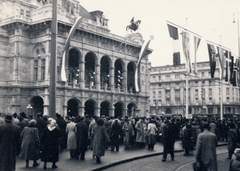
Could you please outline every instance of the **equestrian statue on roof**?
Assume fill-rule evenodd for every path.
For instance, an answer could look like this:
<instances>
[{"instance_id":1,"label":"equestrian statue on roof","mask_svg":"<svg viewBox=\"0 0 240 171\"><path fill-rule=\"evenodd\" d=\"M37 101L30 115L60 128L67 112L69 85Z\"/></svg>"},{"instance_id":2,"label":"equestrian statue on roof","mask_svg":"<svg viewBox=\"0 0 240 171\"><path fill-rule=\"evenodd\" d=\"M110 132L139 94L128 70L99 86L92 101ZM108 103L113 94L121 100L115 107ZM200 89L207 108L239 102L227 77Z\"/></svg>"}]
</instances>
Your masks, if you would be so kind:
<instances>
[{"instance_id":1,"label":"equestrian statue on roof","mask_svg":"<svg viewBox=\"0 0 240 171\"><path fill-rule=\"evenodd\" d=\"M126 30L127 32L130 28L131 32L134 31L138 30L139 28L140 23L141 25L141 20L134 21L134 17L133 17L130 22L132 24L128 25L127 24Z\"/></svg>"}]
</instances>

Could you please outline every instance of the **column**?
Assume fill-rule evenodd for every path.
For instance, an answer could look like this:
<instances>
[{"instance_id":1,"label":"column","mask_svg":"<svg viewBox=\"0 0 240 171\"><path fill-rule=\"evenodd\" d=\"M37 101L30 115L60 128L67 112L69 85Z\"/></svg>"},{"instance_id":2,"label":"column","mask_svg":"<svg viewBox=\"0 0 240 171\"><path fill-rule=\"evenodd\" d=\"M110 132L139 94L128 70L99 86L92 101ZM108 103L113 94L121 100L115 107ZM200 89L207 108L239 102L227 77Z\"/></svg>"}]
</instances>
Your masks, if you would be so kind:
<instances>
[{"instance_id":1,"label":"column","mask_svg":"<svg viewBox=\"0 0 240 171\"><path fill-rule=\"evenodd\" d=\"M85 88L85 62L84 61L80 61L79 68L80 69L79 73L80 71L79 76L80 76L79 79L80 88Z\"/></svg>"},{"instance_id":2,"label":"column","mask_svg":"<svg viewBox=\"0 0 240 171\"><path fill-rule=\"evenodd\" d=\"M97 90L99 91L100 89L100 65L98 64L96 64L95 69L96 67L95 77L96 81L95 79L95 85Z\"/></svg>"},{"instance_id":3,"label":"column","mask_svg":"<svg viewBox=\"0 0 240 171\"><path fill-rule=\"evenodd\" d=\"M114 69L116 68L112 67L110 69L110 75L109 82L111 91L114 91Z\"/></svg>"},{"instance_id":4,"label":"column","mask_svg":"<svg viewBox=\"0 0 240 171\"><path fill-rule=\"evenodd\" d=\"M128 93L127 92L127 71L125 68L123 71L122 77L123 75L123 84L124 92Z\"/></svg>"}]
</instances>

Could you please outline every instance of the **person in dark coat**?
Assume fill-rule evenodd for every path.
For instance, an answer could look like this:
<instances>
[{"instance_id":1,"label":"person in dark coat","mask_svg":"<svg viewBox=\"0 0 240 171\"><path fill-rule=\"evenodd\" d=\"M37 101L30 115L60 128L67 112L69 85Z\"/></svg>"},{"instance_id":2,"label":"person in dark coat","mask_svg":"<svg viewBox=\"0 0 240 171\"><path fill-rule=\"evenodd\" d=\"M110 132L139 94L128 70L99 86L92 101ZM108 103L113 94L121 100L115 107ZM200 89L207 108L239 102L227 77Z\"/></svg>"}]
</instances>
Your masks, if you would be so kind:
<instances>
[{"instance_id":1,"label":"person in dark coat","mask_svg":"<svg viewBox=\"0 0 240 171\"><path fill-rule=\"evenodd\" d=\"M21 152L20 153L19 158L26 161L26 168L30 167L29 166L29 160L33 160L33 167L36 167L40 164L36 162L39 159L40 143L38 130L36 127L37 121L33 119L31 121L30 119L28 126L24 128L21 136L22 138Z\"/></svg>"},{"instance_id":2,"label":"person in dark coat","mask_svg":"<svg viewBox=\"0 0 240 171\"><path fill-rule=\"evenodd\" d=\"M118 119L117 119L115 120L114 120L111 126L110 134L111 150L109 151L114 151L115 146L116 148L117 153L119 150L119 142L120 136L122 132L122 128L120 124L118 123Z\"/></svg>"},{"instance_id":3,"label":"person in dark coat","mask_svg":"<svg viewBox=\"0 0 240 171\"><path fill-rule=\"evenodd\" d=\"M216 148L218 140L217 139L216 135L210 132L209 129L210 131L209 123L205 122L202 124L203 130L203 132L198 135L196 149L196 162L198 163L200 171L217 171L218 169L217 159Z\"/></svg>"},{"instance_id":4,"label":"person in dark coat","mask_svg":"<svg viewBox=\"0 0 240 171\"><path fill-rule=\"evenodd\" d=\"M233 123L230 123L229 125L228 138L227 136L228 148L228 158L226 159L231 159L237 144L238 137L237 132L235 128Z\"/></svg>"},{"instance_id":5,"label":"person in dark coat","mask_svg":"<svg viewBox=\"0 0 240 171\"><path fill-rule=\"evenodd\" d=\"M47 125L48 124L44 121L41 113L37 113L37 120L36 118L37 124L36 122L36 127L38 130L40 142L41 142L43 134L44 131Z\"/></svg>"},{"instance_id":6,"label":"person in dark coat","mask_svg":"<svg viewBox=\"0 0 240 171\"><path fill-rule=\"evenodd\" d=\"M96 163L100 163L100 157L105 155L106 144L111 141L110 140L109 137L108 137L106 128L102 125L104 125L104 120L101 118L100 117L97 121L97 125L95 125L92 131L93 139L93 156L96 156Z\"/></svg>"},{"instance_id":7,"label":"person in dark coat","mask_svg":"<svg viewBox=\"0 0 240 171\"><path fill-rule=\"evenodd\" d=\"M0 124L0 170L3 171L13 171L15 170L16 162L16 155L17 157L19 153L21 148L21 136L20 127L16 125L12 124L12 116L11 114L7 114L5 117L5 122L4 124Z\"/></svg>"},{"instance_id":8,"label":"person in dark coat","mask_svg":"<svg viewBox=\"0 0 240 171\"><path fill-rule=\"evenodd\" d=\"M80 116L79 121L76 126L76 132L77 148L77 157L80 157L80 160L84 160L85 158L85 152L87 151L88 141L88 126L86 122L85 123L85 118Z\"/></svg>"},{"instance_id":9,"label":"person in dark coat","mask_svg":"<svg viewBox=\"0 0 240 171\"><path fill-rule=\"evenodd\" d=\"M53 163L52 166L53 169L57 168L56 163L59 159L59 138L61 137L59 129L57 127L56 120L51 118L50 121L50 123L46 128L43 134L42 141L42 152L41 159L44 163L43 169L46 170L47 168L47 162L51 162Z\"/></svg>"},{"instance_id":10,"label":"person in dark coat","mask_svg":"<svg viewBox=\"0 0 240 171\"><path fill-rule=\"evenodd\" d=\"M193 145L192 141L193 135L192 127L191 123L187 123L185 127L183 127L182 132L182 142L183 148L185 152L184 155L187 156L189 155L191 150L193 150Z\"/></svg>"},{"instance_id":11,"label":"person in dark coat","mask_svg":"<svg viewBox=\"0 0 240 171\"><path fill-rule=\"evenodd\" d=\"M59 140L60 146L60 151L63 151L61 150L66 149L67 145L67 138L66 127L67 123L64 119L60 114L56 113L56 122L60 131L61 136Z\"/></svg>"}]
</instances>

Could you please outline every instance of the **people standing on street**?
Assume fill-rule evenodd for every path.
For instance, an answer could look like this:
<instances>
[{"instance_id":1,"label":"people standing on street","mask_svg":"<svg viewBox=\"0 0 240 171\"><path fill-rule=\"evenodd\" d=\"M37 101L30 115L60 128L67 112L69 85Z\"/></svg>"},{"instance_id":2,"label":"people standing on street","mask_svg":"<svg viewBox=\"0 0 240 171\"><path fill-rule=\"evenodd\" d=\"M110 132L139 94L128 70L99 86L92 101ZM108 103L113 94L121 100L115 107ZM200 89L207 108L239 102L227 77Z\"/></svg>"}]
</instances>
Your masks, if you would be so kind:
<instances>
[{"instance_id":1,"label":"people standing on street","mask_svg":"<svg viewBox=\"0 0 240 171\"><path fill-rule=\"evenodd\" d=\"M227 159L231 159L237 144L238 137L237 132L235 128L235 127L234 123L230 123L229 125L228 138L227 136L228 150L228 155Z\"/></svg>"},{"instance_id":2,"label":"people standing on street","mask_svg":"<svg viewBox=\"0 0 240 171\"><path fill-rule=\"evenodd\" d=\"M165 118L162 124L161 125L162 136L163 150L163 156L162 161L165 162L167 158L167 155L170 151L170 135L169 122L168 118ZM171 159L174 160L174 155L172 151L171 150L170 156L171 154Z\"/></svg>"},{"instance_id":3,"label":"people standing on street","mask_svg":"<svg viewBox=\"0 0 240 171\"><path fill-rule=\"evenodd\" d=\"M76 155L77 144L75 132L76 128L76 119L74 116L70 118L70 122L68 123L66 127L67 139L67 149L69 150L70 154L70 158L75 158L77 154Z\"/></svg>"},{"instance_id":4,"label":"people standing on street","mask_svg":"<svg viewBox=\"0 0 240 171\"><path fill-rule=\"evenodd\" d=\"M117 153L119 150L119 145L120 137L122 132L122 128L120 124L119 125L119 120L117 119L115 119L112 124L111 126L110 133L110 141L111 147L110 151L114 151L115 147L116 149Z\"/></svg>"},{"instance_id":5,"label":"people standing on street","mask_svg":"<svg viewBox=\"0 0 240 171\"><path fill-rule=\"evenodd\" d=\"M203 132L199 134L197 139L196 154L196 162L197 162L199 166L201 171L217 171L218 169L217 161L216 148L218 140L217 139L216 135L210 132L209 129L209 123L205 122L202 124Z\"/></svg>"},{"instance_id":6,"label":"people standing on street","mask_svg":"<svg viewBox=\"0 0 240 171\"><path fill-rule=\"evenodd\" d=\"M92 131L95 126L96 124L97 126L97 122L98 116L96 116L94 115L91 119L91 121L89 125L88 132L89 135L88 135L90 139L90 148L92 151L93 147L93 138Z\"/></svg>"},{"instance_id":7,"label":"people standing on street","mask_svg":"<svg viewBox=\"0 0 240 171\"><path fill-rule=\"evenodd\" d=\"M76 132L77 148L77 157L78 159L80 156L80 160L85 160L85 152L87 151L88 141L88 127L89 127L85 121L85 118L81 116L80 116L78 120L78 122L76 126Z\"/></svg>"},{"instance_id":8,"label":"people standing on street","mask_svg":"<svg viewBox=\"0 0 240 171\"><path fill-rule=\"evenodd\" d=\"M47 162L52 162L52 169L58 168L57 167L56 162L58 162L59 158L59 139L61 136L59 129L57 128L57 124L55 119L51 118L51 120L49 117L50 123L46 128L43 134L42 141L42 154L41 159L44 163L43 169L46 170L47 168Z\"/></svg>"},{"instance_id":9,"label":"people standing on street","mask_svg":"<svg viewBox=\"0 0 240 171\"><path fill-rule=\"evenodd\" d=\"M101 118L100 117L97 121L97 125L95 125L92 131L93 139L93 156L97 157L96 158L96 163L100 163L101 159L100 161L101 156L104 156L105 154L106 144L110 142L110 140L107 134L107 130L106 129L103 125L104 125L104 120Z\"/></svg>"},{"instance_id":10,"label":"people standing on street","mask_svg":"<svg viewBox=\"0 0 240 171\"><path fill-rule=\"evenodd\" d=\"M6 114L5 117L5 122L4 124L0 124L0 170L3 171L15 171L16 162L16 158L18 155L20 151L21 147L21 136L20 127L12 123L12 115L10 114Z\"/></svg>"},{"instance_id":11,"label":"people standing on street","mask_svg":"<svg viewBox=\"0 0 240 171\"><path fill-rule=\"evenodd\" d=\"M47 123L43 120L42 113L37 113L37 119L36 117L37 124L36 122L36 127L38 130L40 142L41 142L41 141L43 134L44 131L47 125Z\"/></svg>"},{"instance_id":12,"label":"people standing on street","mask_svg":"<svg viewBox=\"0 0 240 171\"><path fill-rule=\"evenodd\" d=\"M39 135L38 130L36 127L37 121L33 119L31 121L30 119L28 126L25 127L21 135L22 139L21 150L19 157L21 159L26 161L26 166L24 167L28 168L29 166L29 160L33 160L33 167L35 167L39 166L39 163L36 161L39 159L40 143Z\"/></svg>"},{"instance_id":13,"label":"people standing on street","mask_svg":"<svg viewBox=\"0 0 240 171\"><path fill-rule=\"evenodd\" d=\"M154 150L154 146L156 143L156 135L158 130L156 126L156 122L154 118L150 119L150 120L148 124L147 131L148 139L147 143L148 141L148 150Z\"/></svg>"},{"instance_id":14,"label":"people standing on street","mask_svg":"<svg viewBox=\"0 0 240 171\"><path fill-rule=\"evenodd\" d=\"M136 132L136 139L137 147L139 148L143 148L145 145L145 134L143 122L143 118L141 116L138 121L137 121L135 126Z\"/></svg>"}]
</instances>

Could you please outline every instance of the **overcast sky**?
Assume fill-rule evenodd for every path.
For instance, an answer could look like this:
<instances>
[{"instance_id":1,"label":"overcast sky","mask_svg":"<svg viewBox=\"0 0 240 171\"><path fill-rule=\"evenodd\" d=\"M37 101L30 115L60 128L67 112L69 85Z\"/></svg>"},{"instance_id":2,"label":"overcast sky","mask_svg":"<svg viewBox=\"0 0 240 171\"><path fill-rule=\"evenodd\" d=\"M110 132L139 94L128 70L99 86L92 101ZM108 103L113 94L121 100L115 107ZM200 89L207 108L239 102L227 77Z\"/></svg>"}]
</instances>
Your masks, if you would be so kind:
<instances>
[{"instance_id":1,"label":"overcast sky","mask_svg":"<svg viewBox=\"0 0 240 171\"><path fill-rule=\"evenodd\" d=\"M197 61L207 61L208 59L206 40L216 43L231 49L232 53L236 55L238 54L238 39L237 24L233 22L233 13L240 13L240 0L80 0L80 4L90 12L96 10L101 10L105 16L109 21L108 25L111 32L124 37L129 32L126 32L126 26L130 24L131 17L135 17L135 20L141 20L141 23L139 33L141 33L146 42L152 34L154 37L149 46L154 52L149 56L149 60L152 64L152 66L171 65L173 64L172 59L172 46L167 27L166 21L169 21L187 29L197 34L202 36L201 42L197 54ZM185 64L184 56L181 54L181 62ZM235 17L240 15L235 14Z\"/></svg>"}]
</instances>

